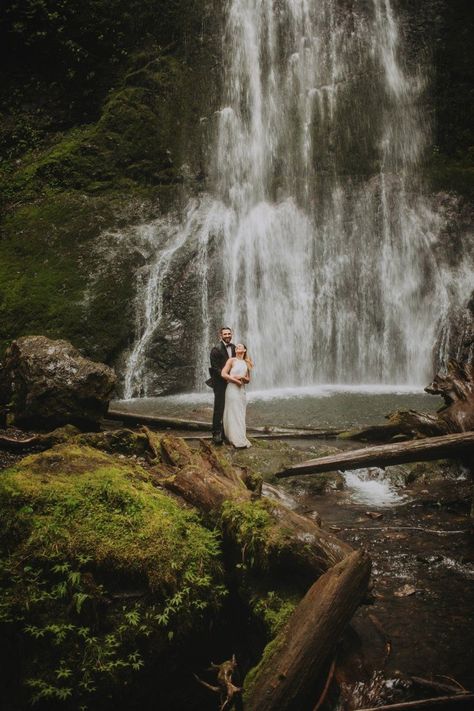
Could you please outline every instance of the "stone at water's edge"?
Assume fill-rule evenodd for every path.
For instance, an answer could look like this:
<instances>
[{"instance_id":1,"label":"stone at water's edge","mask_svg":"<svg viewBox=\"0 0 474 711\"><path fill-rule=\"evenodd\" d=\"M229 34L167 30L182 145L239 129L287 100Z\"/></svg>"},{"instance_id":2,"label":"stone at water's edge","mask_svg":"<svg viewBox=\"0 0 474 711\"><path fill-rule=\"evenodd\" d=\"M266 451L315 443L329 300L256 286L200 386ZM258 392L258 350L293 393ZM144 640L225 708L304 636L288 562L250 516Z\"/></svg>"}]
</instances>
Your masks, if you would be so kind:
<instances>
[{"instance_id":1,"label":"stone at water's edge","mask_svg":"<svg viewBox=\"0 0 474 711\"><path fill-rule=\"evenodd\" d=\"M66 340L52 340L42 336L26 336L18 339L12 343L6 354L4 365L0 372L0 405L9 405L16 425L51 428L70 423L85 427L96 426L98 421L106 413L116 381L116 376L113 370L106 365L92 361L82 356L80 352Z\"/></svg>"}]
</instances>

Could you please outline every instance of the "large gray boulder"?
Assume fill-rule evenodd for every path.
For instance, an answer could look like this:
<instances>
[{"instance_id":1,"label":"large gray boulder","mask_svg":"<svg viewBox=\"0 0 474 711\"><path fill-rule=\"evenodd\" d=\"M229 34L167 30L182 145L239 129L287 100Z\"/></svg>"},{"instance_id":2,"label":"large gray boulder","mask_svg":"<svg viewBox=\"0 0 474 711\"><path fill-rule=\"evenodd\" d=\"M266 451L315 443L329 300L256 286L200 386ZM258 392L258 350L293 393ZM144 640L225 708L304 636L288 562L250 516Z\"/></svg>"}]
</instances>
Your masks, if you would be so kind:
<instances>
[{"instance_id":1,"label":"large gray boulder","mask_svg":"<svg viewBox=\"0 0 474 711\"><path fill-rule=\"evenodd\" d=\"M106 413L116 380L115 372L106 365L92 361L82 356L79 351L66 340L52 340L43 336L25 336L14 341L7 351L0 374L0 404L4 406L8 405L14 419L14 424L21 426L31 426L49 429L69 423L75 424L83 428L96 428L99 420Z\"/></svg>"}]
</instances>

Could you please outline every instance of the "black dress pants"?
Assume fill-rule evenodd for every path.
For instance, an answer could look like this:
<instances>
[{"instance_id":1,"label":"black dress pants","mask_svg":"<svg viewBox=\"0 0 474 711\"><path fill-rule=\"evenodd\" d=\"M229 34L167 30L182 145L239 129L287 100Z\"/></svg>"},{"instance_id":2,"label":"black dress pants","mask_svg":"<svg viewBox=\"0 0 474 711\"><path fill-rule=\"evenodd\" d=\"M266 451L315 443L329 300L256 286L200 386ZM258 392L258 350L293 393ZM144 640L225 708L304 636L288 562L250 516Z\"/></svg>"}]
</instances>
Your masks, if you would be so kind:
<instances>
[{"instance_id":1,"label":"black dress pants","mask_svg":"<svg viewBox=\"0 0 474 711\"><path fill-rule=\"evenodd\" d=\"M214 406L212 428L213 436L218 437L223 436L223 422L222 424L225 402L225 393L227 385L227 381L223 380L216 382L213 388L214 392Z\"/></svg>"}]
</instances>

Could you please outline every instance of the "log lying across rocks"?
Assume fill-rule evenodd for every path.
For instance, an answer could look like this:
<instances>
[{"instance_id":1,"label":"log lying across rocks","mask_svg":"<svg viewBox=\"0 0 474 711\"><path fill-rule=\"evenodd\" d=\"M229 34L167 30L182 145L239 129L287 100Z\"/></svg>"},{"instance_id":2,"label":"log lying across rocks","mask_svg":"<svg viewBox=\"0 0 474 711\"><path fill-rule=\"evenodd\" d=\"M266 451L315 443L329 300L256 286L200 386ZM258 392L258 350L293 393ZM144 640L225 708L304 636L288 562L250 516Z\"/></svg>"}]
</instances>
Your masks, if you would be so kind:
<instances>
[{"instance_id":1,"label":"log lying across rocks","mask_svg":"<svg viewBox=\"0 0 474 711\"><path fill-rule=\"evenodd\" d=\"M306 461L292 466L275 474L279 478L308 474L320 473L339 469L344 471L369 466L375 466L384 467L390 465L420 461L426 461L451 457L463 457L467 462L470 457L474 463L474 431L470 431L436 437L431 437L419 440L389 444L342 452L337 454Z\"/></svg>"},{"instance_id":2,"label":"log lying across rocks","mask_svg":"<svg viewBox=\"0 0 474 711\"><path fill-rule=\"evenodd\" d=\"M343 631L366 593L370 574L370 560L364 551L355 551L342 561L330 569L315 582L297 607L284 628L272 643L271 648L245 685L244 703L246 711L300 711L314 705L315 681L319 679Z\"/></svg>"},{"instance_id":3,"label":"log lying across rocks","mask_svg":"<svg viewBox=\"0 0 474 711\"><path fill-rule=\"evenodd\" d=\"M225 522L225 502L231 502L235 509L228 512L227 528L230 538L236 535L232 525L238 526L239 517L253 515L247 505L253 505L259 497L245 486L245 473L242 479L234 468L219 453L206 443L202 441L200 454L192 451L182 440L171 436L165 436L160 439L160 457L169 466L171 475L161 478L161 485L178 495L206 515L217 516ZM256 543L255 556L264 559L266 568L278 570L288 568L311 581L351 553L353 549L348 545L329 532L322 530L316 521L298 514L275 501L262 498L263 515L267 522Z\"/></svg>"},{"instance_id":4,"label":"log lying across rocks","mask_svg":"<svg viewBox=\"0 0 474 711\"><path fill-rule=\"evenodd\" d=\"M32 436L27 438L19 439L14 438L2 435L0 435L0 450L19 452L27 451L29 449L34 446L41 446L43 443L40 437L36 436ZM48 444L43 447L48 449Z\"/></svg>"},{"instance_id":5,"label":"log lying across rocks","mask_svg":"<svg viewBox=\"0 0 474 711\"><path fill-rule=\"evenodd\" d=\"M280 572L283 567L291 570L291 575L308 581L309 589L283 629L267 647L260 663L246 678L244 700L244 711L300 711L314 707L315 698L321 694L322 676L331 660L335 647L354 612L367 593L371 564L366 552L356 551L333 535L321 529L315 521L295 513L278 502L260 498L258 492L249 490L245 471L241 473L227 462L219 451L202 441L200 452L193 451L180 439L166 435L160 438L155 472L162 486L176 494L214 520L220 520L225 538L244 549L239 521L243 515L245 528L255 535L253 557L268 572ZM260 519L252 523L252 510L264 515L265 522L262 528L258 529Z\"/></svg>"},{"instance_id":6,"label":"log lying across rocks","mask_svg":"<svg viewBox=\"0 0 474 711\"><path fill-rule=\"evenodd\" d=\"M147 414L135 412L129 412L112 407L109 409L106 415L106 419L111 420L117 420L124 423L135 424L142 424L159 427L196 431L211 431L212 427L211 423L203 421L194 420L190 420L179 418L166 417L152 414Z\"/></svg>"}]
</instances>

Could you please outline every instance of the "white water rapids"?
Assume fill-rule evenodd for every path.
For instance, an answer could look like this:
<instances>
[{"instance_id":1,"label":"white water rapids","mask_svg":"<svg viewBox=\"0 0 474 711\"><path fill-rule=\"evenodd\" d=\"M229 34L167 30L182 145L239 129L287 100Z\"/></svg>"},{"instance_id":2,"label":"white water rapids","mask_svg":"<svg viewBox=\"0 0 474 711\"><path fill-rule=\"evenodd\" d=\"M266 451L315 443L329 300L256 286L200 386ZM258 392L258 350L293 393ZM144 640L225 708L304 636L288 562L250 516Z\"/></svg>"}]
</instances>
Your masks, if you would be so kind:
<instances>
[{"instance_id":1,"label":"white water rapids","mask_svg":"<svg viewBox=\"0 0 474 711\"><path fill-rule=\"evenodd\" d=\"M200 387L206 376L209 349L219 325L230 325L256 362L259 388L309 385L315 383L425 383L430 374L436 332L462 285L439 261L435 247L444 217L436 213L423 193L418 168L430 130L422 108L425 81L420 67L406 71L399 28L390 0L355 0L350 4L328 0L226 0L223 42L224 74L222 106L217 116L208 193L191 199L183 215L136 228L150 258L140 278L136 306L136 339L125 364L125 398L151 395L148 352L153 339L163 326L165 277L186 255L198 277L199 289L193 296L199 308L199 323L194 323L196 386Z\"/></svg>"}]
</instances>

